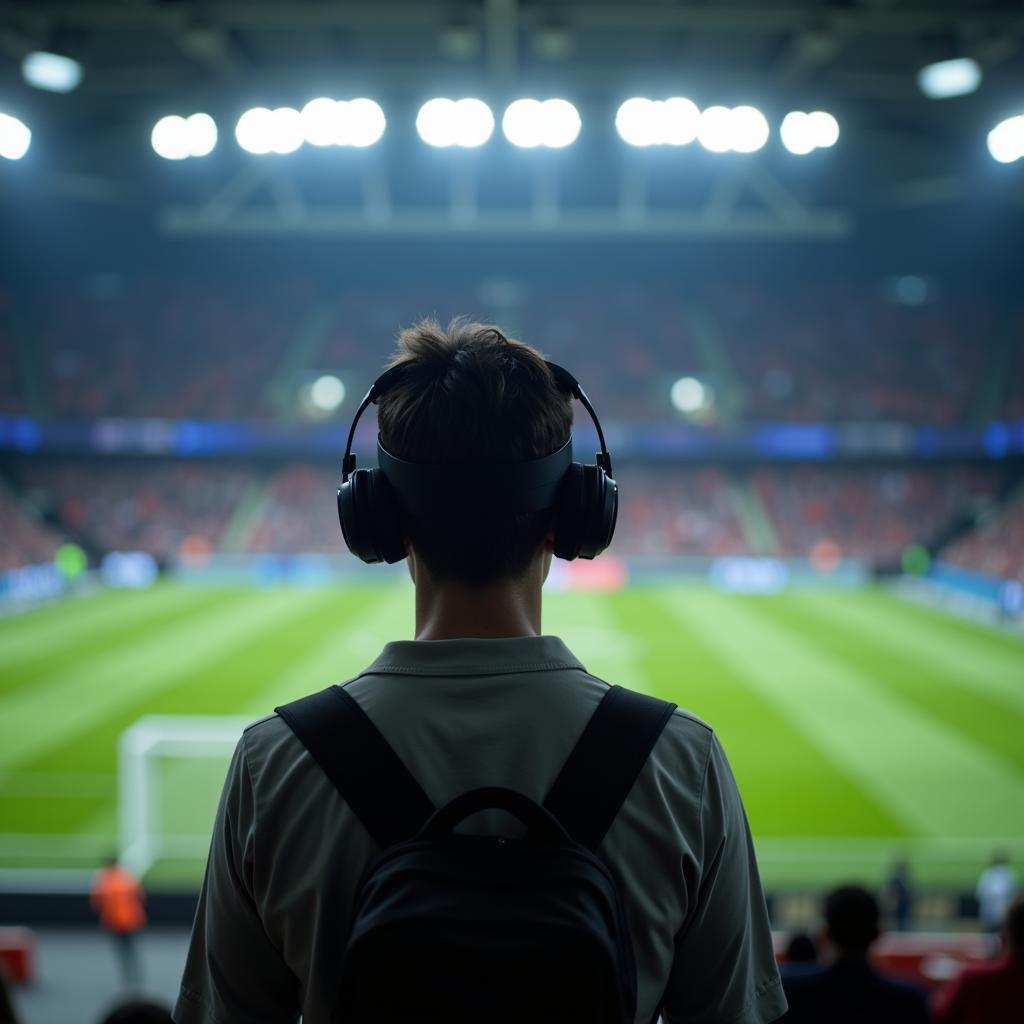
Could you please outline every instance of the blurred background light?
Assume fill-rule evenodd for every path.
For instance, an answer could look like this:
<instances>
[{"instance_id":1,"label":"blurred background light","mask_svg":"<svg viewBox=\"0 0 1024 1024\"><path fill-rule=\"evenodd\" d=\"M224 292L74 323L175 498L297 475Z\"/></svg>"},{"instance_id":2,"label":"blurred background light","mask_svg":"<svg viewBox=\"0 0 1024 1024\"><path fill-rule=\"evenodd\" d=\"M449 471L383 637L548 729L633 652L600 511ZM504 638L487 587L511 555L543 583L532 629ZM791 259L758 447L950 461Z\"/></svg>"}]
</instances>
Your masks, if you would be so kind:
<instances>
[{"instance_id":1,"label":"blurred background light","mask_svg":"<svg viewBox=\"0 0 1024 1024\"><path fill-rule=\"evenodd\" d=\"M332 99L321 96L310 101L302 108L301 115L304 139L312 145L322 147L335 145L342 132L340 103Z\"/></svg>"},{"instance_id":2,"label":"blurred background light","mask_svg":"<svg viewBox=\"0 0 1024 1024\"><path fill-rule=\"evenodd\" d=\"M164 159L175 160L206 156L215 148L218 136L216 124L208 114L196 113L187 118L176 115L172 115L161 118L154 127L151 134L151 141L154 151Z\"/></svg>"},{"instance_id":3,"label":"blurred background light","mask_svg":"<svg viewBox=\"0 0 1024 1024\"><path fill-rule=\"evenodd\" d=\"M735 152L750 153L763 148L769 138L769 128L767 120L761 111L751 106L738 106L731 111L731 147Z\"/></svg>"},{"instance_id":4,"label":"blurred background light","mask_svg":"<svg viewBox=\"0 0 1024 1024\"><path fill-rule=\"evenodd\" d=\"M722 106L714 105L705 109L701 114L697 138L701 145L706 149L715 153L724 153L732 149L732 109Z\"/></svg>"},{"instance_id":5,"label":"blurred background light","mask_svg":"<svg viewBox=\"0 0 1024 1024\"><path fill-rule=\"evenodd\" d=\"M67 56L45 51L33 51L26 55L22 63L22 74L26 82L36 88L57 93L67 93L76 89L82 80L83 70L79 62Z\"/></svg>"},{"instance_id":6,"label":"blurred background light","mask_svg":"<svg viewBox=\"0 0 1024 1024\"><path fill-rule=\"evenodd\" d=\"M691 414L700 411L705 405L707 394L705 386L697 379L689 375L678 379L671 385L670 396L672 404L680 413Z\"/></svg>"},{"instance_id":7,"label":"blurred background light","mask_svg":"<svg viewBox=\"0 0 1024 1024\"><path fill-rule=\"evenodd\" d=\"M977 61L971 58L957 58L933 63L925 66L918 71L918 83L922 93L932 99L944 99L969 94L977 90L982 80L982 70Z\"/></svg>"},{"instance_id":8,"label":"blurred background light","mask_svg":"<svg viewBox=\"0 0 1024 1024\"><path fill-rule=\"evenodd\" d=\"M31 132L27 126L17 118L0 112L0 156L9 160L20 160L27 152L31 143Z\"/></svg>"},{"instance_id":9,"label":"blurred background light","mask_svg":"<svg viewBox=\"0 0 1024 1024\"><path fill-rule=\"evenodd\" d=\"M494 127L494 117L488 105L481 100L473 98L454 100L442 97L429 100L421 107L416 120L417 131L422 139L430 145L441 148L453 146L470 148L482 145L491 137Z\"/></svg>"},{"instance_id":10,"label":"blurred background light","mask_svg":"<svg viewBox=\"0 0 1024 1024\"><path fill-rule=\"evenodd\" d=\"M1006 119L998 124L988 133L987 143L990 154L997 161L1003 163L1013 162L1024 157L1024 114Z\"/></svg>"},{"instance_id":11,"label":"blurred background light","mask_svg":"<svg viewBox=\"0 0 1024 1024\"><path fill-rule=\"evenodd\" d=\"M342 109L342 128L339 144L362 148L375 144L383 136L386 126L386 119L382 108L373 100L361 97L347 101L342 101L338 104Z\"/></svg>"},{"instance_id":12,"label":"blurred background light","mask_svg":"<svg viewBox=\"0 0 1024 1024\"><path fill-rule=\"evenodd\" d=\"M831 147L839 140L839 126L835 116L823 111L816 111L809 113L802 111L792 111L784 118L780 128L780 137L786 149L796 155L807 155L815 149Z\"/></svg>"},{"instance_id":13,"label":"blurred background light","mask_svg":"<svg viewBox=\"0 0 1024 1024\"><path fill-rule=\"evenodd\" d=\"M662 101L652 100L641 96L627 100L619 107L615 122L618 133L628 144L641 147L656 145L685 145L696 139L700 121L700 111L691 100L681 97L675 97Z\"/></svg>"},{"instance_id":14,"label":"blurred background light","mask_svg":"<svg viewBox=\"0 0 1024 1024\"><path fill-rule=\"evenodd\" d=\"M329 412L336 410L343 402L346 391L343 383L336 375L322 375L311 384L310 397L313 406L322 411Z\"/></svg>"},{"instance_id":15,"label":"blurred background light","mask_svg":"<svg viewBox=\"0 0 1024 1024\"><path fill-rule=\"evenodd\" d=\"M512 102L505 112L502 122L502 129L508 141L521 148L564 148L576 140L581 128L581 118L575 106L566 100L557 98L541 101L525 98Z\"/></svg>"},{"instance_id":16,"label":"blurred background light","mask_svg":"<svg viewBox=\"0 0 1024 1024\"><path fill-rule=\"evenodd\" d=\"M259 155L270 153L287 154L295 151L301 146L305 138L305 127L302 115L296 109L284 107L273 110L260 107L246 111L239 120L236 127L236 138L240 146L248 152Z\"/></svg>"}]
</instances>

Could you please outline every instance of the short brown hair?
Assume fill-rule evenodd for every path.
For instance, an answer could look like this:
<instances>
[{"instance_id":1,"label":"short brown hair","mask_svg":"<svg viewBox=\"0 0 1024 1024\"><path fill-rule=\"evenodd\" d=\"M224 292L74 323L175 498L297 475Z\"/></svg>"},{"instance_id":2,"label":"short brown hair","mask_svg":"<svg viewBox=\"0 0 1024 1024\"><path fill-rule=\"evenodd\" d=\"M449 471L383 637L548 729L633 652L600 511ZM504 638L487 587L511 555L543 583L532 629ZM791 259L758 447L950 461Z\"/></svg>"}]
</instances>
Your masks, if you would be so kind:
<instances>
[{"instance_id":1,"label":"short brown hair","mask_svg":"<svg viewBox=\"0 0 1024 1024\"><path fill-rule=\"evenodd\" d=\"M561 447L570 436L572 421L571 399L558 389L541 353L527 344L508 338L498 327L456 319L445 328L427 318L400 332L396 353L388 365L406 367L400 381L379 400L377 417L382 443L396 457L415 462L470 466L481 463L517 463L543 457ZM409 518L402 525L433 579L476 587L521 578L552 522L549 511L502 515L500 510L482 509L463 523L428 523Z\"/></svg>"}]
</instances>

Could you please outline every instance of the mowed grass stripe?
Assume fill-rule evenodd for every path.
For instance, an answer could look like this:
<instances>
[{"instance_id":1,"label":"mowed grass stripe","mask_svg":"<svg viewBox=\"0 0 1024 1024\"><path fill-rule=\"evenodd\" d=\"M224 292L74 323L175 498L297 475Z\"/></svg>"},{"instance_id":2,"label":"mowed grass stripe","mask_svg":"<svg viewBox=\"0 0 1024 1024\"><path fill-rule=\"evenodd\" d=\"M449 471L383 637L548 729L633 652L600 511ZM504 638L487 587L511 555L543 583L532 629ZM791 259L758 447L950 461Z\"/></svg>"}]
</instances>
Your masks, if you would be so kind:
<instances>
[{"instance_id":1,"label":"mowed grass stripe","mask_svg":"<svg viewBox=\"0 0 1024 1024\"><path fill-rule=\"evenodd\" d=\"M764 615L760 601L703 592L697 599L681 592L668 598L681 615L709 636L717 651L794 722L825 755L835 760L883 805L918 834L943 837L1005 834L1024 822L1024 788L1001 760L920 712L899 697L885 692L871 676L824 652L801 635L799 625L785 625Z\"/></svg>"},{"instance_id":2,"label":"mowed grass stripe","mask_svg":"<svg viewBox=\"0 0 1024 1024\"><path fill-rule=\"evenodd\" d=\"M738 781L753 831L759 836L839 836L858 835L901 836L906 832L902 824L870 795L845 769L823 754L784 713L745 678L730 661L720 655L704 633L671 607L666 592L660 590L616 593L612 605L618 628L641 639L639 664L653 694L668 699L709 722L722 741Z\"/></svg>"},{"instance_id":3,"label":"mowed grass stripe","mask_svg":"<svg viewBox=\"0 0 1024 1024\"><path fill-rule=\"evenodd\" d=\"M35 758L88 731L125 706L152 698L226 653L250 646L263 631L302 618L316 599L315 592L278 590L236 596L178 623L176 627L141 641L131 641L112 651L95 650L74 667L40 685L0 699L0 769L9 768Z\"/></svg>"},{"instance_id":4,"label":"mowed grass stripe","mask_svg":"<svg viewBox=\"0 0 1024 1024\"><path fill-rule=\"evenodd\" d=\"M914 614L908 603L889 596L879 601L876 595L834 593L818 595L785 595L778 607L804 607L819 619L832 622L856 635L873 649L896 653L915 660L923 671L934 671L960 686L963 691L986 696L1001 703L1006 710L1024 715L1024 643L1016 649L997 643L997 634L967 633L950 627L956 623L947 615L935 619Z\"/></svg>"},{"instance_id":5,"label":"mowed grass stripe","mask_svg":"<svg viewBox=\"0 0 1024 1024\"><path fill-rule=\"evenodd\" d=\"M956 664L923 658L920 644L928 641L924 635L907 645L900 642L903 632L897 620L893 629L893 610L871 605L869 616L861 617L849 595L821 595L793 594L759 605L766 616L799 629L802 636L829 655L843 660L875 679L887 692L896 694L948 728L962 734L972 742L1005 760L1007 771L1024 773L1024 710L1019 712L957 672ZM987 654L977 651L974 666L977 673L985 672ZM990 667L994 678L1000 667L998 663ZM921 627L912 624L907 632ZM1024 787L1024 774L1018 780Z\"/></svg>"},{"instance_id":6,"label":"mowed grass stripe","mask_svg":"<svg viewBox=\"0 0 1024 1024\"><path fill-rule=\"evenodd\" d=\"M359 620L384 604L393 612L388 590L330 590L310 591L311 606L298 618L285 616L248 636L240 647L222 652L196 667L177 682L155 694L147 692L120 707L89 730L21 765L25 777L48 770L116 770L117 743L122 731L146 714L237 715L249 704L253 720L272 712L274 706L264 695L307 658L309 651L323 644L334 647L337 661L344 633L338 625ZM98 833L113 828L115 789L113 775L106 800L58 806L49 803L36 807L0 800L0 812L11 816L23 830L40 832L73 829ZM321 688L340 677L327 675L308 687L305 692ZM223 764L211 768L219 786L228 754ZM180 797L189 803L192 795L184 791ZM233 599L238 600L246 592L236 592Z\"/></svg>"},{"instance_id":7,"label":"mowed grass stripe","mask_svg":"<svg viewBox=\"0 0 1024 1024\"><path fill-rule=\"evenodd\" d=\"M238 706L255 718L271 714L275 707L305 695L348 680L367 667L377 656L388 641L411 637L414 630L411 586L390 586L377 591L350 591L344 604L337 602L324 610L327 617L322 629L313 633L273 674L261 673L262 683Z\"/></svg>"},{"instance_id":8,"label":"mowed grass stripe","mask_svg":"<svg viewBox=\"0 0 1024 1024\"><path fill-rule=\"evenodd\" d=\"M0 700L21 690L35 686L74 668L94 651L116 649L128 640L143 641L211 608L225 599L224 592L215 590L190 590L163 586L143 594L135 593L133 603L127 606L121 605L99 617L82 603L68 605L69 621L67 630L51 626L51 639L39 641L33 654L24 653L16 662L0 667ZM85 620L85 627L80 627L80 620Z\"/></svg>"}]
</instances>

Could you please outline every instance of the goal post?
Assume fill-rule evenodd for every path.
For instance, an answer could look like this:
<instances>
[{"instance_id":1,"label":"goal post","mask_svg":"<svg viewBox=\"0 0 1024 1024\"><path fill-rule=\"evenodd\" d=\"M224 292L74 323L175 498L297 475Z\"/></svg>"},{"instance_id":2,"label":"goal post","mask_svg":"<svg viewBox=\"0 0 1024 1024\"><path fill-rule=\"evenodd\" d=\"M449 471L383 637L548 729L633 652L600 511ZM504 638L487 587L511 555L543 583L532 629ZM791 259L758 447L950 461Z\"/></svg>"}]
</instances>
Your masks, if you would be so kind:
<instances>
[{"instance_id":1,"label":"goal post","mask_svg":"<svg viewBox=\"0 0 1024 1024\"><path fill-rule=\"evenodd\" d=\"M199 716L149 715L138 720L120 735L118 747L118 814L119 854L122 864L141 877L162 859L201 859L207 855L215 803L230 758L241 735L252 719L235 716ZM186 820L174 822L167 815L167 804L187 808ZM181 765L199 765L199 773L181 772ZM170 765L178 765L177 779L166 777Z\"/></svg>"}]
</instances>

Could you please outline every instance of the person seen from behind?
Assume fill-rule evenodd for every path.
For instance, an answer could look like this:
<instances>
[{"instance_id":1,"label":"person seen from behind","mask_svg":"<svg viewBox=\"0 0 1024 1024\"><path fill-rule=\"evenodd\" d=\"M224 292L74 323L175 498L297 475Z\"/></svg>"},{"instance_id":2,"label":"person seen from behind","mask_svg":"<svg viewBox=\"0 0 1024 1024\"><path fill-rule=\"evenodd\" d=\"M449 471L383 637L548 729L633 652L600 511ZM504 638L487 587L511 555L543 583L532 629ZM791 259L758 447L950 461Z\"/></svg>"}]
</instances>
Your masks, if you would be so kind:
<instances>
[{"instance_id":1,"label":"person seen from behind","mask_svg":"<svg viewBox=\"0 0 1024 1024\"><path fill-rule=\"evenodd\" d=\"M138 936L147 923L144 892L138 879L127 869L120 865L117 857L111 857L96 875L92 885L90 900L93 910L98 914L101 927L111 936L116 948L124 985L127 989L138 989L143 982L138 947Z\"/></svg>"},{"instance_id":2,"label":"person seen from behind","mask_svg":"<svg viewBox=\"0 0 1024 1024\"><path fill-rule=\"evenodd\" d=\"M811 971L784 975L784 984L790 1011L784 1020L790 1024L926 1024L928 1016L925 994L915 986L887 977L869 963L869 950L879 936L879 906L875 896L857 884L836 888L827 896L825 906L825 939L833 954L831 962Z\"/></svg>"},{"instance_id":3,"label":"person seen from behind","mask_svg":"<svg viewBox=\"0 0 1024 1024\"><path fill-rule=\"evenodd\" d=\"M1003 924L1003 953L992 963L969 967L948 986L937 994L933 1003L933 1018L936 1024L1019 1024L1024 1018L1024 897L1018 897L1011 905Z\"/></svg>"},{"instance_id":4,"label":"person seen from behind","mask_svg":"<svg viewBox=\"0 0 1024 1024\"><path fill-rule=\"evenodd\" d=\"M542 633L542 587L556 550L574 558L573 540L607 513L611 471L565 462L549 504L531 509L515 483L544 459L571 458L573 380L529 346L507 338L498 328L457 320L446 329L428 319L401 333L390 371L378 384L379 468L349 477L352 501L367 503L369 539L391 562L405 557L415 590L414 639L388 642L373 664L342 686L313 696L372 724L368 744L384 740L435 809L480 786L501 787L540 805L551 793L562 769L613 687L591 674L560 638ZM277 713L247 728L237 746L220 804L175 1017L178 1024L211 1024L248 1020L328 1024L337 1012L339 984L350 951L361 878L390 864L366 823L391 796L357 812L298 738L290 719ZM666 1024L765 1024L786 1011L758 871L741 796L718 738L705 722L668 704L663 726L595 850L599 871L610 876L622 908L623 961L635 959L635 1010L628 1019L647 1024L661 1015ZM414 957L390 966L392 993L415 1008L404 1018L383 1011L345 1020L440 1019L428 1001L418 1005L421 984L458 992L475 980L458 973L469 957L501 980L469 1020L506 1020L505 1001L536 981L528 975L500 979L503 962L559 935L541 920L519 931L494 932L480 950L469 944L427 978ZM535 816L526 835L510 815L499 809L479 812L461 827L480 856L519 856L535 833L553 838L556 827ZM424 491L443 477L437 508L418 505L413 490L375 506L400 485L398 471L419 478ZM575 803L600 804L607 791L596 776ZM552 1005L542 998L522 1020L553 1020ZM350 748L339 726L330 749L340 758ZM556 956L548 966L555 982L569 963ZM422 935L421 955L430 955L434 940ZM524 905L538 897L532 889L520 893ZM345 541L358 548L351 524Z\"/></svg>"},{"instance_id":5,"label":"person seen from behind","mask_svg":"<svg viewBox=\"0 0 1024 1024\"><path fill-rule=\"evenodd\" d=\"M980 875L976 888L979 911L979 918L983 929L994 935L998 935L1002 927L1010 906L1018 890L1017 876L1010 864L1008 855L1003 852L997 852L992 857L990 865Z\"/></svg>"}]
</instances>

